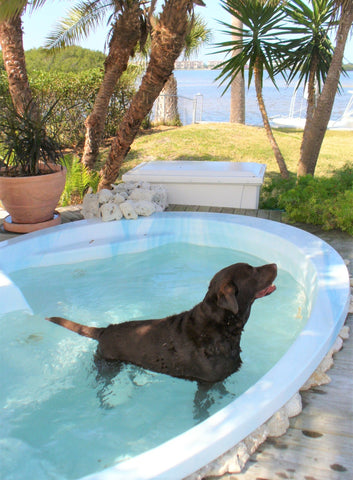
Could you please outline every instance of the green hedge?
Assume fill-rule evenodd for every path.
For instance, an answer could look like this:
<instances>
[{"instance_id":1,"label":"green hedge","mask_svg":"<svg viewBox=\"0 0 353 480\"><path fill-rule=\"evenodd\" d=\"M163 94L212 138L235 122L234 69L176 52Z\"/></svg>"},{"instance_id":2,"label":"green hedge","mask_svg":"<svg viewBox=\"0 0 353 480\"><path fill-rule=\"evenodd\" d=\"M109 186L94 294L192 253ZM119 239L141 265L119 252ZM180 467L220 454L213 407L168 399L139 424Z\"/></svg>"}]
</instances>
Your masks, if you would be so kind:
<instances>
[{"instance_id":1,"label":"green hedge","mask_svg":"<svg viewBox=\"0 0 353 480\"><path fill-rule=\"evenodd\" d=\"M45 110L58 100L55 110L55 114L51 119L53 130L60 133L59 143L63 146L73 146L81 144L84 139L85 131L84 122L91 111L97 94L103 78L103 69L95 68L86 71L65 73L61 72L32 72L29 80L35 97L39 99ZM106 138L114 135L135 91L135 86L138 69L132 66L122 77L116 87L109 106L104 134ZM0 94L2 98L8 95L8 87L6 75L3 71L0 77Z\"/></svg>"},{"instance_id":2,"label":"green hedge","mask_svg":"<svg viewBox=\"0 0 353 480\"><path fill-rule=\"evenodd\" d=\"M313 177L309 175L301 178L296 182L294 178L289 181L277 180L271 181L263 187L261 208L277 208L285 210L287 221L307 223L318 225L327 230L334 229L339 229L353 235L353 166L347 164L343 169L335 170L330 177Z\"/></svg>"}]
</instances>

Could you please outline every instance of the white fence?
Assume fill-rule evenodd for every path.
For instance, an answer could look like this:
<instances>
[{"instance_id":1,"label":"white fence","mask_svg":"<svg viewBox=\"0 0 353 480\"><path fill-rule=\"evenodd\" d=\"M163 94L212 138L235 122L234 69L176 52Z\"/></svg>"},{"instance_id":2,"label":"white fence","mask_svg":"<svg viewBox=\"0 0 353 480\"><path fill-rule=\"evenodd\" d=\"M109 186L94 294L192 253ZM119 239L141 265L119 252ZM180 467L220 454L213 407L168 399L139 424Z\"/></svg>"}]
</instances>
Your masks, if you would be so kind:
<instances>
[{"instance_id":1,"label":"white fence","mask_svg":"<svg viewBox=\"0 0 353 480\"><path fill-rule=\"evenodd\" d=\"M170 116L169 112L171 103L175 103L172 99L176 99L177 110L180 121L184 125L198 123L202 121L203 109L203 94L196 94L193 98L189 98L182 96L175 96L162 94L157 99L153 107L151 115L151 121L161 123L165 122L168 123L168 120L175 120L175 115Z\"/></svg>"}]
</instances>

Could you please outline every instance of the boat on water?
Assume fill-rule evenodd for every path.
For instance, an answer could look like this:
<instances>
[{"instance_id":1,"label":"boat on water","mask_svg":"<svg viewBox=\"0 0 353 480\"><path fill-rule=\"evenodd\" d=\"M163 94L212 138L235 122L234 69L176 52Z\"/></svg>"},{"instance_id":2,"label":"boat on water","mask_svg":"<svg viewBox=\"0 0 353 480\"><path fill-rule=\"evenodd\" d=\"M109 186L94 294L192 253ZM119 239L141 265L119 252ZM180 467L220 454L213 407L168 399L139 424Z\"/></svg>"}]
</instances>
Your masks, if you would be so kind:
<instances>
[{"instance_id":1,"label":"boat on water","mask_svg":"<svg viewBox=\"0 0 353 480\"><path fill-rule=\"evenodd\" d=\"M305 124L306 120L305 116L301 116L302 108L301 106L300 111L299 117L295 115L296 96L296 91L293 96L291 101L289 115L287 116L279 116L271 118L271 125L276 128L281 128L304 129ZM331 130L353 130L353 91L349 91L351 96L343 113L341 117L336 120L330 120L327 128Z\"/></svg>"}]
</instances>

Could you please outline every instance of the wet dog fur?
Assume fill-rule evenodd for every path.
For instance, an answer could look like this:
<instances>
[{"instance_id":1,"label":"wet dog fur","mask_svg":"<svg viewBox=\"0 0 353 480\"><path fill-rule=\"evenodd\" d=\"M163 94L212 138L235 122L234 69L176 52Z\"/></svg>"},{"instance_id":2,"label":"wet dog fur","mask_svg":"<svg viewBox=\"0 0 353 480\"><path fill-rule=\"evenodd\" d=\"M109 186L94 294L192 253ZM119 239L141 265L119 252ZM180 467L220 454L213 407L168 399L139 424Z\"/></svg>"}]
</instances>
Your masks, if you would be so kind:
<instances>
[{"instance_id":1,"label":"wet dog fur","mask_svg":"<svg viewBox=\"0 0 353 480\"><path fill-rule=\"evenodd\" d=\"M222 381L241 367L240 348L241 335L249 316L254 300L270 294L276 289L273 283L277 274L277 264L269 264L258 267L254 267L245 263L236 263L221 270L212 278L204 299L190 310L164 318L125 322L120 324L112 324L106 327L89 327L61 317L49 317L48 320L82 335L98 341L97 357L109 362L119 362L136 365L149 370L210 385Z\"/></svg>"}]
</instances>

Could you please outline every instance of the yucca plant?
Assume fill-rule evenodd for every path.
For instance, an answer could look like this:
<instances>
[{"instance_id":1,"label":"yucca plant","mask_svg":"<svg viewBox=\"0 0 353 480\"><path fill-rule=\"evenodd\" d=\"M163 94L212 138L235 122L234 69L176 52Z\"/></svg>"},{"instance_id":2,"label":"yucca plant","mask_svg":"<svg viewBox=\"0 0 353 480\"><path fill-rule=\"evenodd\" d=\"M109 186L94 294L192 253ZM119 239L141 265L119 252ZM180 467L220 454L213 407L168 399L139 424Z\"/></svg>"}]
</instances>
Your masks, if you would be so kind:
<instances>
[{"instance_id":1,"label":"yucca plant","mask_svg":"<svg viewBox=\"0 0 353 480\"><path fill-rule=\"evenodd\" d=\"M288 44L288 55L285 62L288 76L287 81L290 82L298 76L297 89L302 83L307 87L308 95L308 103L307 116L312 116L315 106L315 99L321 91L323 85L326 79L332 58L334 49L331 41L329 37L329 31L333 24L332 20L334 12L334 0L311 0L309 5L301 0L292 0L284 5L284 10L290 23L285 28L285 32L292 38Z\"/></svg>"},{"instance_id":2,"label":"yucca plant","mask_svg":"<svg viewBox=\"0 0 353 480\"><path fill-rule=\"evenodd\" d=\"M66 170L60 163L62 156L61 148L56 139L55 132L50 130L47 124L54 111L55 103L42 114L37 109L31 110L32 105L38 106L30 101L23 110L18 110L9 102L3 101L0 110L0 162L2 166L0 170L0 198L4 208L9 214L3 225L6 230L19 233L27 233L60 223L60 216L55 214L55 209L65 185Z\"/></svg>"},{"instance_id":3,"label":"yucca plant","mask_svg":"<svg viewBox=\"0 0 353 480\"><path fill-rule=\"evenodd\" d=\"M257 100L266 133L272 148L282 177L288 179L289 173L283 157L273 134L268 117L262 92L264 71L265 71L276 87L275 74L276 70L281 71L279 67L286 52L286 42L279 40L283 36L282 23L285 18L281 0L221 0L221 4L231 17L235 17L243 24L243 28L223 22L219 22L225 27L224 33L231 35L231 40L217 44L221 52L229 55L228 59L223 62L217 67L222 69L217 79L228 88L238 74L244 75L245 68L248 67L248 86L254 77Z\"/></svg>"},{"instance_id":4,"label":"yucca plant","mask_svg":"<svg viewBox=\"0 0 353 480\"><path fill-rule=\"evenodd\" d=\"M44 165L47 171L51 171L50 165L57 164L62 160L62 154L61 149L54 132L48 132L46 127L54 111L57 102L55 102L42 114L33 114L32 101L27 105L23 112L18 112L12 103L9 99L3 103L0 109L0 159L2 167L2 174L8 176L33 176L40 175Z\"/></svg>"},{"instance_id":5,"label":"yucca plant","mask_svg":"<svg viewBox=\"0 0 353 480\"><path fill-rule=\"evenodd\" d=\"M332 112L334 101L338 88L346 43L352 28L353 20L353 4L352 0L334 0L334 5L338 28L337 29L335 47L322 91L318 98L316 107L312 118L308 118L305 126L301 148L301 154L298 166L298 176L302 176L308 174L314 175L315 170L322 144L328 124Z\"/></svg>"}]
</instances>

